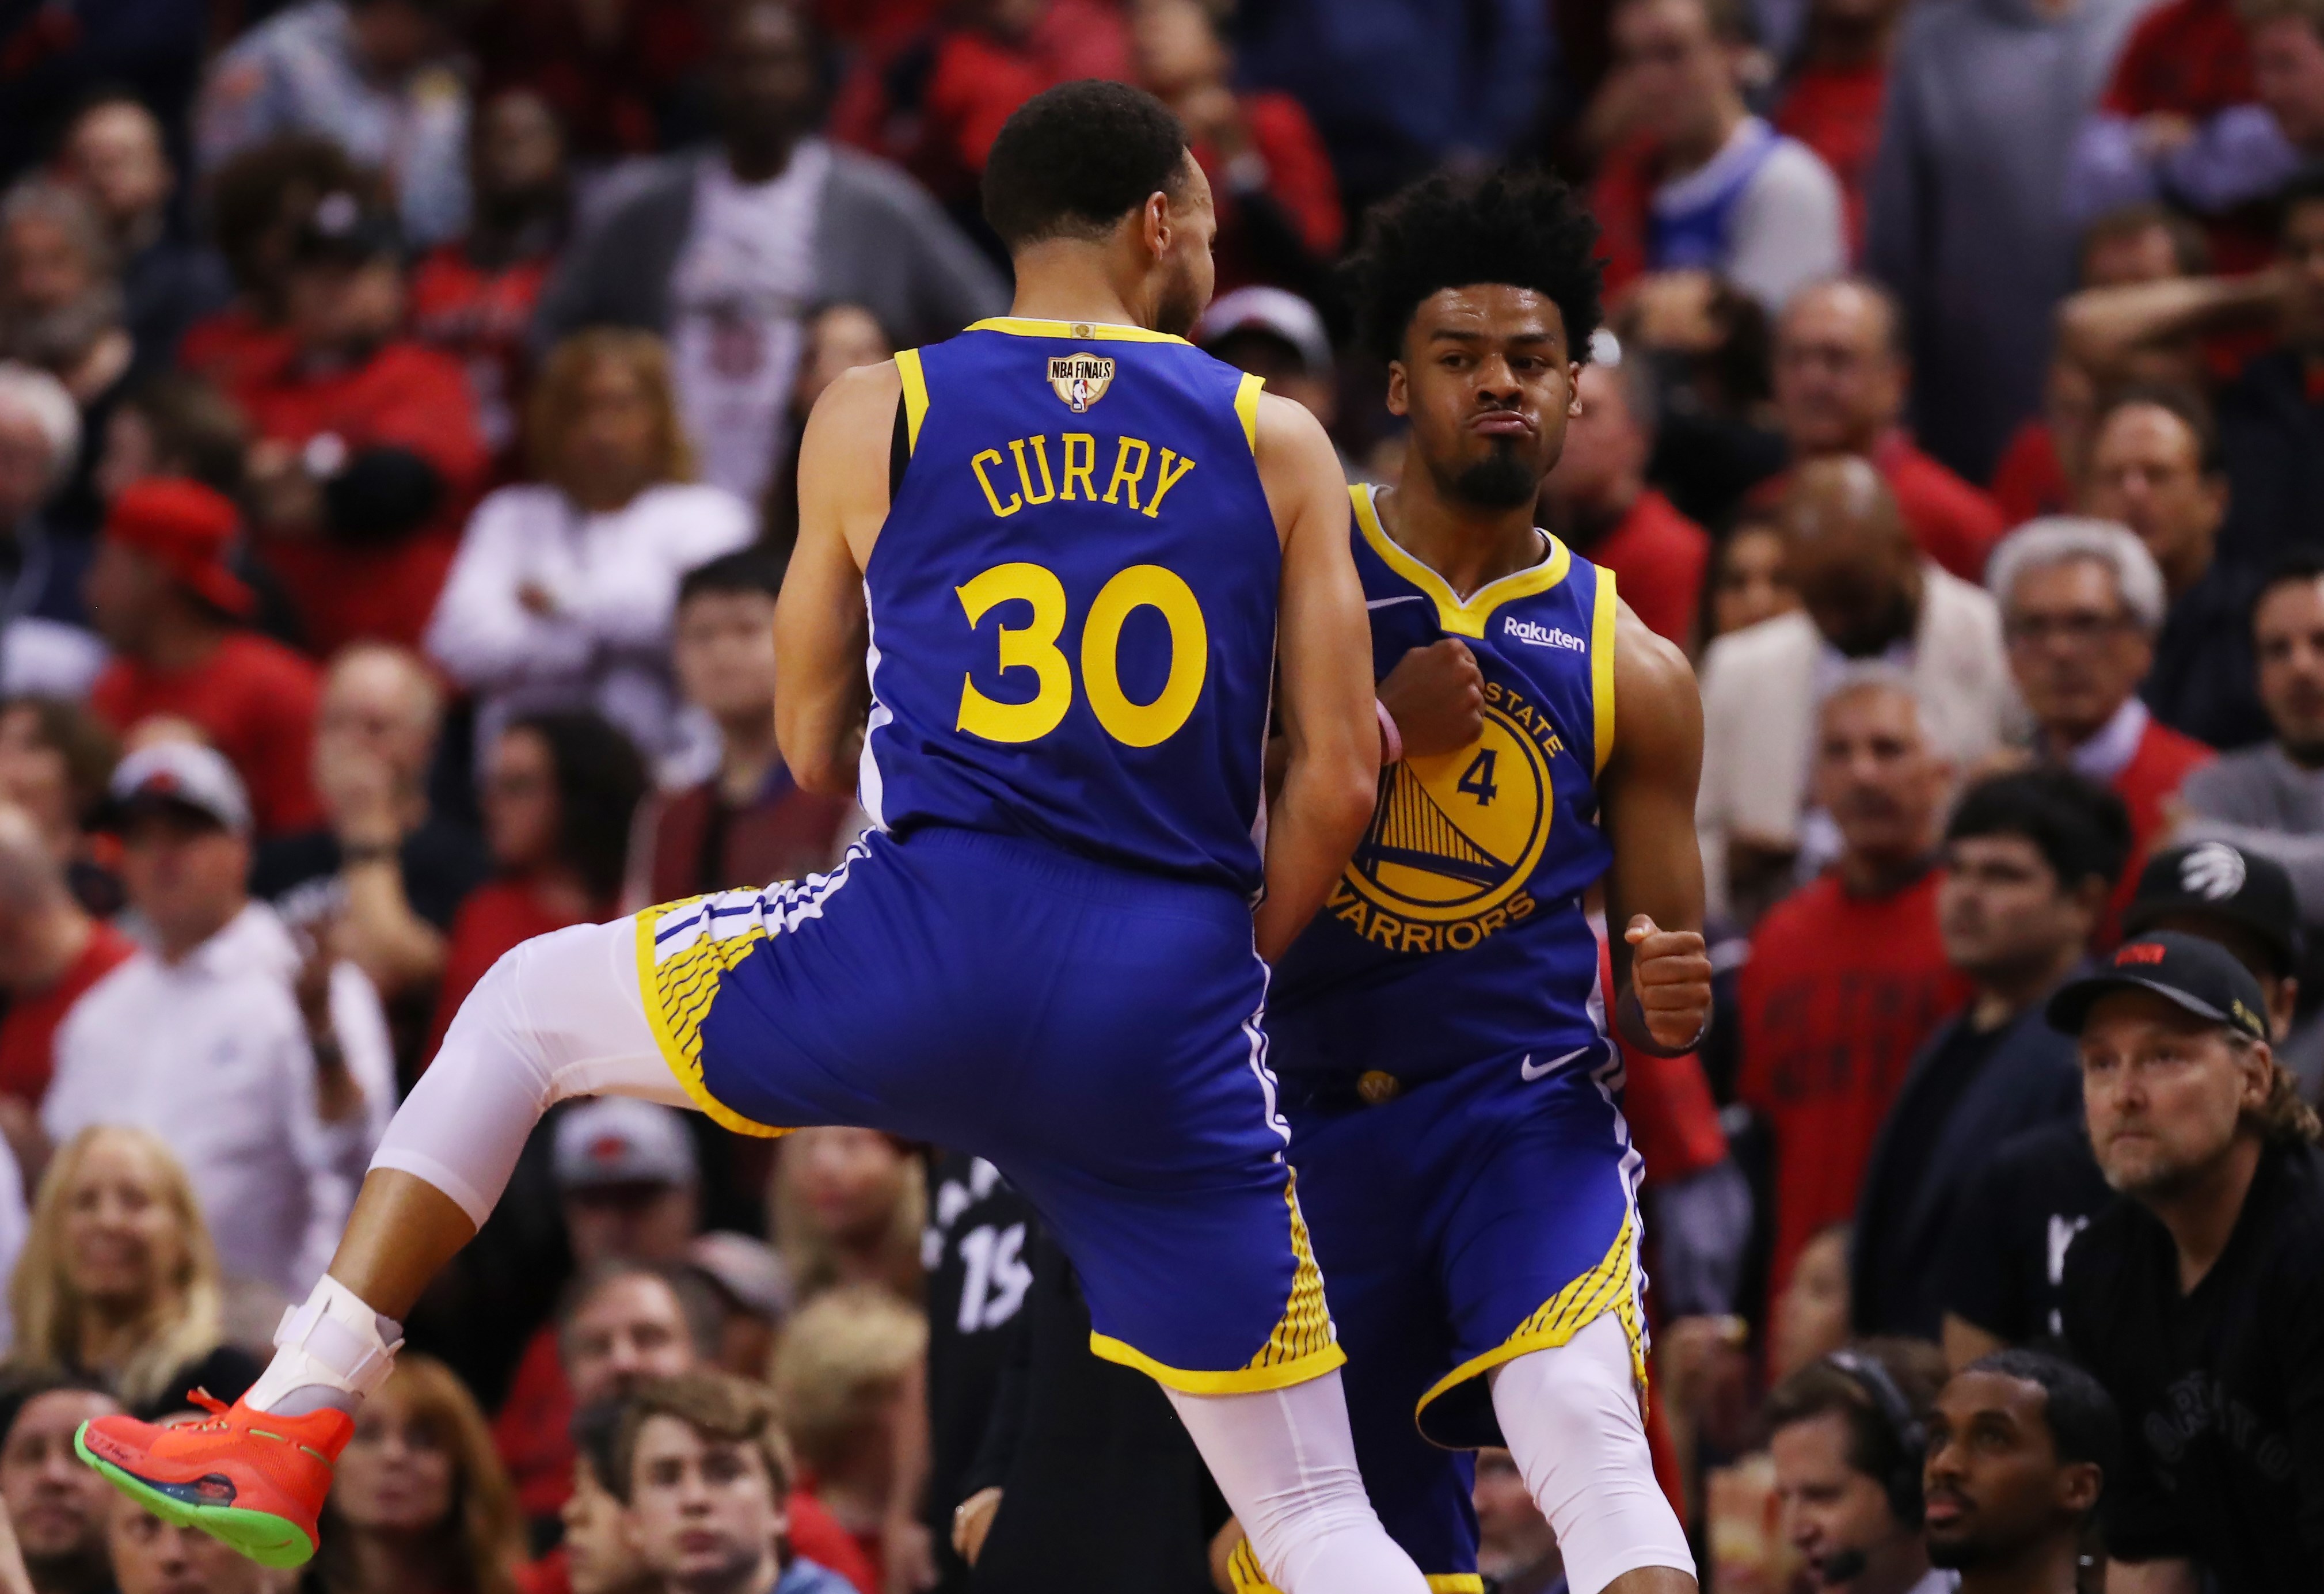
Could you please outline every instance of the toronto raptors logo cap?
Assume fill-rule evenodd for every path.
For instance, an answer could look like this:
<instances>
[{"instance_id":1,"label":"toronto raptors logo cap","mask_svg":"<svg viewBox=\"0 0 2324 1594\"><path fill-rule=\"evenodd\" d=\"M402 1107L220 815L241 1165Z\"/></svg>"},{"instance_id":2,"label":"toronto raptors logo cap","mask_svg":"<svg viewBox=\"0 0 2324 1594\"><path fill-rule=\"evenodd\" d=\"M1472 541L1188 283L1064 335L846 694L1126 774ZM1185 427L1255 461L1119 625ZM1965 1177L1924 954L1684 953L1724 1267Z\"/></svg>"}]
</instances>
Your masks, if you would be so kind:
<instances>
[{"instance_id":1,"label":"toronto raptors logo cap","mask_svg":"<svg viewBox=\"0 0 2324 1594\"><path fill-rule=\"evenodd\" d=\"M2131 990L2148 990L2195 1017L2264 1041L2270 1038L2265 1000L2256 980L2242 963L2218 944L2190 934L2165 930L2137 936L2115 950L2096 971L2062 987L2051 1000L2044 1014L2052 1028L2078 1037L2093 1007L2107 996Z\"/></svg>"},{"instance_id":2,"label":"toronto raptors logo cap","mask_svg":"<svg viewBox=\"0 0 2324 1594\"><path fill-rule=\"evenodd\" d=\"M2123 917L2126 933L2134 936L2156 926L2203 933L2207 923L2237 926L2264 944L2279 975L2297 973L2304 952L2296 896L2288 872L2273 859L2212 839L2182 844L2157 852L2141 872L2136 891Z\"/></svg>"}]
</instances>

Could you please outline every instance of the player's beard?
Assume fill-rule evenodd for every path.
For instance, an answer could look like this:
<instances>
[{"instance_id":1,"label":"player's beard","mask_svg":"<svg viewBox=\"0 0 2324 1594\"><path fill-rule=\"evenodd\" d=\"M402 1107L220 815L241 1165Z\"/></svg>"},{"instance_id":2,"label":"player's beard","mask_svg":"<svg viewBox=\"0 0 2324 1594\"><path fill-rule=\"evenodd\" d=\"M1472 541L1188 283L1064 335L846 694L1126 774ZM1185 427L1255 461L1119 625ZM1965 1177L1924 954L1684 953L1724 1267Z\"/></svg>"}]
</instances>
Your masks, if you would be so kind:
<instances>
[{"instance_id":1,"label":"player's beard","mask_svg":"<svg viewBox=\"0 0 2324 1594\"><path fill-rule=\"evenodd\" d=\"M1205 307L1204 299L1193 278L1193 272L1182 269L1170 278L1156 306L1154 330L1183 338L1191 335Z\"/></svg>"},{"instance_id":2,"label":"player's beard","mask_svg":"<svg viewBox=\"0 0 2324 1594\"><path fill-rule=\"evenodd\" d=\"M1511 439L1495 438L1489 456L1464 467L1443 483L1450 494L1463 502L1480 509L1507 510L1533 502L1538 494L1541 473L1521 456Z\"/></svg>"}]
</instances>

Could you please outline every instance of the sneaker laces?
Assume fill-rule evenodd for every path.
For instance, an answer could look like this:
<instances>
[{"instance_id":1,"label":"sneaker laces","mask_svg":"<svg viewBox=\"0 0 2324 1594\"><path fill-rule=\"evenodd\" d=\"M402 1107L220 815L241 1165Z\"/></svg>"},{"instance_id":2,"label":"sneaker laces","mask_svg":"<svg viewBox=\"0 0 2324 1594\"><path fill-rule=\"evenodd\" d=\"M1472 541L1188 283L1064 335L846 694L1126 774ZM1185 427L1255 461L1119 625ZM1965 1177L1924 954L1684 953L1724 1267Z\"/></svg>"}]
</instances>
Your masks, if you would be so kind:
<instances>
[{"instance_id":1,"label":"sneaker laces","mask_svg":"<svg viewBox=\"0 0 2324 1594\"><path fill-rule=\"evenodd\" d=\"M186 1425L199 1431L224 1431L226 1425L224 1420L230 1409L227 1404L217 1399L202 1387L189 1391L188 1399L209 1414L204 1421Z\"/></svg>"}]
</instances>

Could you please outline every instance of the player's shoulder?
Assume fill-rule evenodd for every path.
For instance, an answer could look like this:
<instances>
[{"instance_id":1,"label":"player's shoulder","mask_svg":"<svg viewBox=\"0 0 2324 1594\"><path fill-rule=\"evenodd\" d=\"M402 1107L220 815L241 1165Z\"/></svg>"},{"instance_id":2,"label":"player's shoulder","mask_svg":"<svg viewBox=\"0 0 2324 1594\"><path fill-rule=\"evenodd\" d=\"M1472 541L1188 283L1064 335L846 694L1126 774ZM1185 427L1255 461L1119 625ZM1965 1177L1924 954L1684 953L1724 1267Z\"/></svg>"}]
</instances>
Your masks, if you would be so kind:
<instances>
[{"instance_id":1,"label":"player's shoulder","mask_svg":"<svg viewBox=\"0 0 2324 1594\"><path fill-rule=\"evenodd\" d=\"M825 430L835 426L850 429L860 424L892 425L894 409L904 391L904 380L898 357L849 369L836 376L817 400L809 421Z\"/></svg>"}]
</instances>

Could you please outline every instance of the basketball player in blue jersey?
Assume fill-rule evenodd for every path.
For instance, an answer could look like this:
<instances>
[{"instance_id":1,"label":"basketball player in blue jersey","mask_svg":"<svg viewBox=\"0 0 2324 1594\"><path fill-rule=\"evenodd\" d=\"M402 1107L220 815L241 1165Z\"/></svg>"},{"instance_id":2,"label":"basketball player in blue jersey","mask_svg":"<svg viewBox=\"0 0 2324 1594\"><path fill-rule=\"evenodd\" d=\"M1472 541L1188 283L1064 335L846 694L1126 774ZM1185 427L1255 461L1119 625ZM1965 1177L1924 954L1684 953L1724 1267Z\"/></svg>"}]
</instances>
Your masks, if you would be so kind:
<instances>
[{"instance_id":1,"label":"basketball player in blue jersey","mask_svg":"<svg viewBox=\"0 0 2324 1594\"><path fill-rule=\"evenodd\" d=\"M1381 1516L1440 1591L1479 1590L1470 1448L1506 1444L1554 1531L1574 1594L1666 1594L1695 1588L1686 1538L1654 1478L1643 1424L1646 1360L1635 1156L1619 1110L1621 1075L1613 1039L1664 1055L1692 1047L1711 1003L1693 812L1701 746L1700 702L1687 661L1620 604L1612 577L1534 526L1537 490L1558 456L1599 311L1593 226L1554 178L1426 180L1383 207L1355 266L1362 331L1389 367L1388 408L1410 421L1406 457L1393 485L1357 489L1354 546L1370 615L1381 699L1398 733L1370 829L1317 919L1276 971L1268 1022L1301 1195L1340 1324L1360 1460ZM1614 1010L1605 1009L1591 907L1600 892L1613 939Z\"/></svg>"},{"instance_id":2,"label":"basketball player in blue jersey","mask_svg":"<svg viewBox=\"0 0 2324 1594\"><path fill-rule=\"evenodd\" d=\"M1182 340L1211 293L1212 199L1177 123L1156 99L1116 84L1080 83L1029 101L998 135L984 180L986 216L1015 256L1018 313L837 381L811 416L800 456L801 536L776 613L779 741L795 778L814 790L857 789L875 825L833 874L681 902L525 943L479 983L383 1141L328 1274L278 1330L276 1359L245 1398L184 1428L105 1418L82 1431L80 1453L135 1499L279 1565L304 1561L353 1409L389 1372L401 1313L489 1212L540 1113L560 1098L609 1092L696 1105L739 1133L856 1123L988 1156L1038 1205L1077 1265L1102 1355L1160 1380L1278 1584L1304 1594L1421 1594L1425 1581L1373 1515L1356 1468L1333 1333L1295 1188L1258 1020L1268 972L1330 889L1368 821L1381 754L1343 484L1329 439L1310 416ZM1270 705L1288 735L1290 769L1257 842Z\"/></svg>"}]
</instances>

